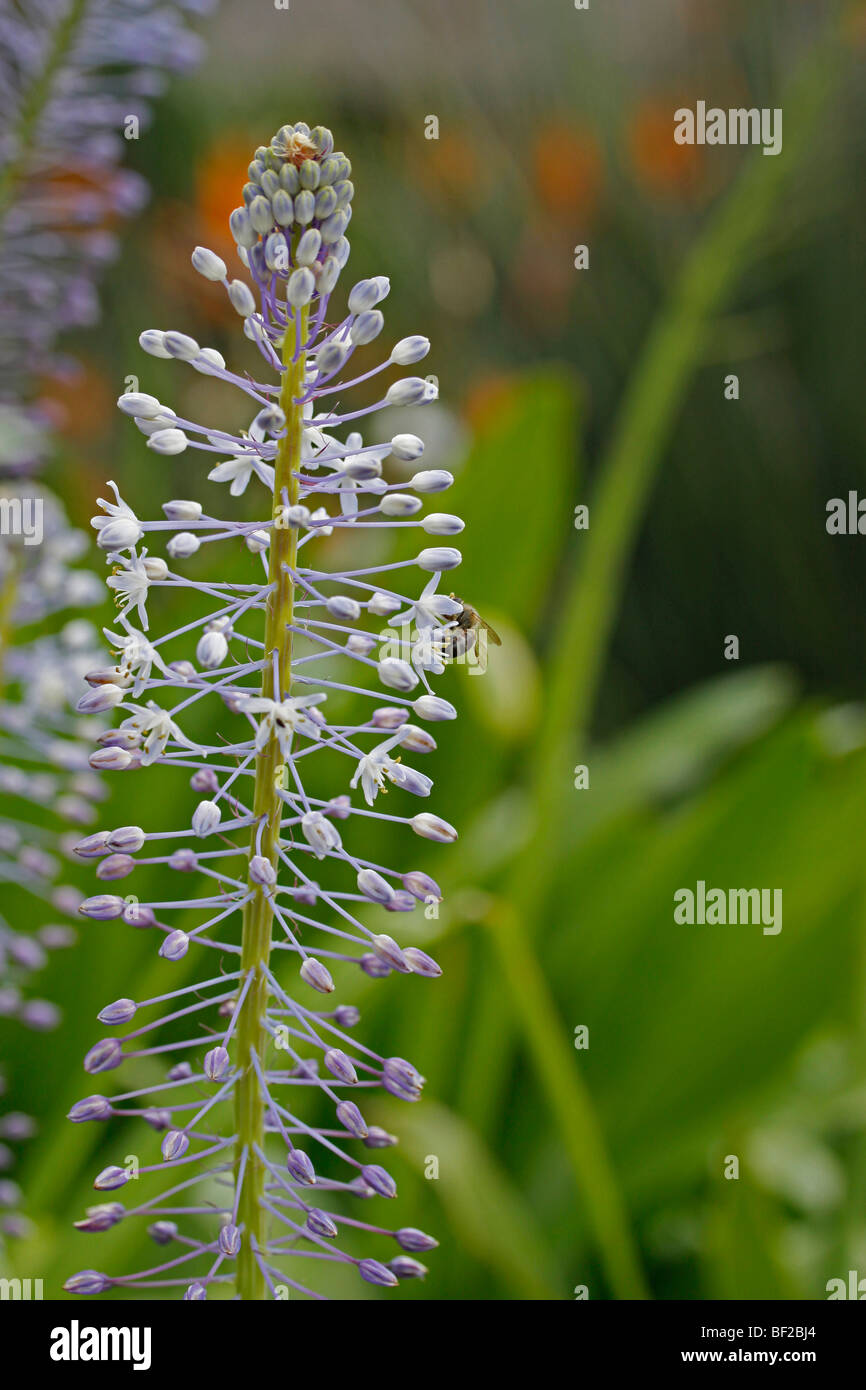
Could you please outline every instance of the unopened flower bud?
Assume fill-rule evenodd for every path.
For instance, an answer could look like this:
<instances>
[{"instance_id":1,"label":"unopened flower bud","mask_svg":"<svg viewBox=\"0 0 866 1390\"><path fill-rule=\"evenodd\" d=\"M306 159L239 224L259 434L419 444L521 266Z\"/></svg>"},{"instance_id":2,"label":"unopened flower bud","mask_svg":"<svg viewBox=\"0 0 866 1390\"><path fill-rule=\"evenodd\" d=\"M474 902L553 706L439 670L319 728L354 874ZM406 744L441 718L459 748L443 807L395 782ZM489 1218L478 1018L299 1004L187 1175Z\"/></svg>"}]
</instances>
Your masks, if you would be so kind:
<instances>
[{"instance_id":1,"label":"unopened flower bud","mask_svg":"<svg viewBox=\"0 0 866 1390\"><path fill-rule=\"evenodd\" d=\"M193 251L191 259L193 266L203 277L215 282L223 281L227 276L227 268L224 261L209 249L199 246Z\"/></svg>"}]
</instances>

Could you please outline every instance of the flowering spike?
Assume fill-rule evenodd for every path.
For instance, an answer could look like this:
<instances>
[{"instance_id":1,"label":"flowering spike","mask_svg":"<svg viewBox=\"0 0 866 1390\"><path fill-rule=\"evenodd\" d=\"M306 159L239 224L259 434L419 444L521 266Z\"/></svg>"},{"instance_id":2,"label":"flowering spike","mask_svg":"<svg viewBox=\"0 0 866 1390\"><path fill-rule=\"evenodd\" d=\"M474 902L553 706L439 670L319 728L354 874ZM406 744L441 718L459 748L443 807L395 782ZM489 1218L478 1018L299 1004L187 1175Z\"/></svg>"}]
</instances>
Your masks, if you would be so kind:
<instances>
[{"instance_id":1,"label":"flowering spike","mask_svg":"<svg viewBox=\"0 0 866 1390\"><path fill-rule=\"evenodd\" d=\"M450 537L463 527L450 513L424 518L421 494L448 486L448 474L419 474L420 486L389 481L389 462L418 459L424 444L416 435L394 434L389 443L366 444L355 424L371 411L432 400L436 391L421 377L391 381L366 410L345 404L352 359L383 333L387 278L364 278L351 289L343 315L328 306L349 253L350 165L323 127L282 127L250 164L250 183L229 224L249 278L230 279L221 260L201 246L193 252L193 268L225 291L265 362L262 382L240 374L179 330L148 329L140 341L148 352L200 370L250 398L251 424L242 434L183 418L147 391L121 397L119 405L153 444L182 433L187 457L205 454L208 480L232 499L252 487L261 505L254 520L212 501L169 500L158 519L139 518L116 490L92 522L124 596L119 635L109 634L119 664L92 672L87 702L118 711L120 726L100 746L117 770L155 765L183 770L189 798L168 800L170 827L125 826L78 844L103 879L132 876L139 858L164 866L166 888L151 903L106 892L89 897L80 910L96 922L121 919L156 930L165 961L216 948L225 972L149 1001L118 999L99 1015L109 1025L135 1023L126 1036L97 1042L84 1061L89 1073L114 1070L134 1057L172 1056L168 1078L109 1101L94 1096L73 1108L75 1121L139 1112L161 1134L161 1159L140 1173L165 1172L175 1193L219 1173L228 1184L219 1228L205 1241L185 1237L185 1299L204 1298L214 1280L232 1281L240 1299L276 1297L281 1283L319 1297L282 1272L287 1261L328 1249L366 1281L385 1287L427 1271L407 1254L390 1262L341 1247L359 1232L389 1234L328 1209L328 1195L395 1199L397 1185L383 1165L364 1162L364 1152L396 1143L346 1093L378 1088L409 1103L418 1100L425 1079L406 1059L384 1057L349 1036L361 1017L351 1004L323 1011L322 1000L353 965L375 980L397 973L434 979L441 971L431 956L383 931L385 912L401 922L420 904L442 898L436 882L423 872L360 860L356 829L366 816L389 823L395 854L404 853L411 833L451 842L457 831L434 813L413 814L411 798L431 794L432 780L407 762L437 747L432 736L409 719L450 720L457 711L431 689L462 606L437 590L441 574L460 563L458 550L417 546L414 560L391 561L378 544L368 562L329 568L327 538L348 529L386 540L393 527ZM160 631L156 599L161 588L189 591L199 615L176 632ZM423 359L430 344L420 336L405 339L360 380ZM164 1047L147 1036L164 1022L184 1017L196 1025ZM297 960L300 991L288 990L274 966L285 954ZM419 1233L391 1231L399 1247L411 1253L436 1244ZM328 1105L337 1127L325 1128L305 1101L311 1089ZM127 1170L109 1166L96 1181L101 1190L125 1184ZM403 637L395 651L380 619L397 614ZM185 560L205 549L210 567L186 579ZM328 801L309 791L311 769L333 785ZM134 1277L137 1288L158 1287L161 1265ZM328 715L336 691L357 711ZM159 1244L176 1238L160 1221L149 1230ZM170 1006L164 1019L147 1012L157 1002ZM226 548L234 550L231 569L218 563ZM135 1097L145 1101L140 1112L120 1105Z\"/></svg>"}]
</instances>

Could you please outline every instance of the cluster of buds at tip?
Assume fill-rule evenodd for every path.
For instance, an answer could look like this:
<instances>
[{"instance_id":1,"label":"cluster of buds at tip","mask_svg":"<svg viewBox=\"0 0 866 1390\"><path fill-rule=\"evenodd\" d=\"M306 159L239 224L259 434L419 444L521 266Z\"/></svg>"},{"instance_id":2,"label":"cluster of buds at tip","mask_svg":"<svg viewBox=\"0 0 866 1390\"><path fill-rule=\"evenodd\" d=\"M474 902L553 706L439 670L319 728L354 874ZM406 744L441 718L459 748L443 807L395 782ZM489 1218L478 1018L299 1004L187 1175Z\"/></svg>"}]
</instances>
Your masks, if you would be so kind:
<instances>
[{"instance_id":1,"label":"cluster of buds at tip","mask_svg":"<svg viewBox=\"0 0 866 1390\"><path fill-rule=\"evenodd\" d=\"M351 1036L360 1016L352 1004L322 1005L352 968L377 981L397 973L433 979L442 971L420 946L402 942L419 907L442 896L426 871L361 858L357 832L369 818L386 823L393 855L402 859L415 839L450 843L458 832L426 805L433 781L416 763L437 747L430 727L456 718L456 708L432 689L461 604L437 591L442 576L461 562L458 549L426 541L462 530L459 517L423 513L423 500L453 482L445 470L418 468L408 482L389 481L389 462L420 462L424 447L419 437L398 432L386 443L365 444L358 421L390 407L434 400L436 387L421 377L398 375L427 356L427 338L405 337L375 366L355 370L353 356L380 336L389 282L378 276L354 284L341 317L328 307L349 253L350 165L325 128L285 126L256 153L231 227L247 277L231 278L222 259L201 246L191 255L194 269L225 291L264 361L263 381L229 367L220 354L177 330L147 329L139 339L145 351L216 379L250 401L250 427L239 434L185 418L144 390L118 400L156 453L204 457L209 481L235 498L251 486L263 505L253 520L185 498L169 500L154 519L139 518L114 487L92 521L119 609L109 660L87 673L80 711L117 720L100 734L90 763L108 772L137 773L159 764L168 824L123 826L89 834L76 846L102 882L79 910L90 921L150 930L168 963L203 954L204 977L146 1000L116 999L99 1014L104 1026L123 1030L96 1041L83 1063L90 1077L168 1054L166 1080L131 1078L120 1095L90 1094L70 1112L75 1123L139 1114L161 1137L161 1156L135 1177L167 1176L169 1190L121 1204L131 1173L116 1165L102 1170L94 1186L111 1197L78 1224L93 1232L141 1214L162 1254L153 1268L125 1276L86 1270L67 1281L72 1292L177 1287L191 1301L226 1283L243 1299L319 1294L304 1274L319 1260L346 1262L366 1282L385 1287L427 1272L416 1257L436 1244L421 1232L346 1215L346 1199L394 1199L396 1183L373 1153L397 1141L365 1114L378 1090L411 1104L421 1095L423 1077L408 1060L379 1054ZM419 533L421 545L408 560L382 560L382 544L394 527ZM138 865L161 865L165 890L148 902L130 892ZM177 630L162 631L157 612L165 592L196 610ZM390 373L374 404L352 410L343 404L350 387ZM405 659L385 650L382 618L415 630ZM174 1023L182 1036L167 1044L149 1036ZM283 966L295 960L297 987L287 986ZM166 1219L181 1212L192 1219L191 1232Z\"/></svg>"}]
</instances>

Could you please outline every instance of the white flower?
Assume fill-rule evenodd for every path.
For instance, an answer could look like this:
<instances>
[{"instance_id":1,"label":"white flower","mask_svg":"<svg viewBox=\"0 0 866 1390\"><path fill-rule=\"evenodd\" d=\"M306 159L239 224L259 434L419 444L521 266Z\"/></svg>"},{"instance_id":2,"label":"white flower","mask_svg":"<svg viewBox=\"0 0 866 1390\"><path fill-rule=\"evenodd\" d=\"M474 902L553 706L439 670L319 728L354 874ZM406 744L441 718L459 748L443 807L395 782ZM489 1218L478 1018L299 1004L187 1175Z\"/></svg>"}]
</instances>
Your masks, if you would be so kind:
<instances>
[{"instance_id":1,"label":"white flower","mask_svg":"<svg viewBox=\"0 0 866 1390\"><path fill-rule=\"evenodd\" d=\"M218 482L230 481L230 495L237 496L243 494L253 473L273 493L275 478L274 468L262 460L256 452L251 450L219 464L208 474L209 479ZM243 437L255 443L263 443L265 436L263 428L255 420L248 431L243 433Z\"/></svg>"},{"instance_id":2,"label":"white flower","mask_svg":"<svg viewBox=\"0 0 866 1390\"><path fill-rule=\"evenodd\" d=\"M105 583L117 593L116 601L120 607L121 618L126 618L133 609L137 609L140 621L144 630L148 630L148 618L145 607L151 581L144 561L148 551L144 548L140 557L133 549L129 556L116 557L123 568L115 570Z\"/></svg>"},{"instance_id":3,"label":"white flower","mask_svg":"<svg viewBox=\"0 0 866 1390\"><path fill-rule=\"evenodd\" d=\"M319 523L330 520L330 515L325 507L321 506L311 513L310 518L310 522ZM320 524L312 526L312 524L309 529L316 535L327 537L333 533L333 526L323 525Z\"/></svg>"},{"instance_id":4,"label":"white flower","mask_svg":"<svg viewBox=\"0 0 866 1390\"><path fill-rule=\"evenodd\" d=\"M380 790L385 790L385 778L396 784L400 779L400 766L397 760L390 758L390 750L401 742L405 731L401 728L394 736L378 745L360 759L355 772L350 782L350 787L355 789L360 781L364 796L368 805L372 806Z\"/></svg>"},{"instance_id":5,"label":"white flower","mask_svg":"<svg viewBox=\"0 0 866 1390\"><path fill-rule=\"evenodd\" d=\"M437 571L426 584L420 595L409 608L392 619L392 626L399 626L413 622L420 629L444 625L462 611L463 604L450 597L436 592L441 576Z\"/></svg>"},{"instance_id":6,"label":"white flower","mask_svg":"<svg viewBox=\"0 0 866 1390\"><path fill-rule=\"evenodd\" d=\"M117 486L112 480L108 484L114 491L116 502L112 503L100 498L96 500L108 515L91 517L91 525L98 531L98 542L104 549L125 548L135 543L142 533L140 524L134 512L121 498ZM105 537L100 533L105 532Z\"/></svg>"},{"instance_id":7,"label":"white flower","mask_svg":"<svg viewBox=\"0 0 866 1390\"><path fill-rule=\"evenodd\" d=\"M122 619L126 632L121 636L106 628L103 632L111 647L119 655L118 664L123 672L135 676L132 695L138 697L150 677L153 665L167 677L171 677L167 666L157 651L143 634L130 626L126 621Z\"/></svg>"},{"instance_id":8,"label":"white flower","mask_svg":"<svg viewBox=\"0 0 866 1390\"><path fill-rule=\"evenodd\" d=\"M301 828L304 835L314 852L317 859L322 859L332 850L338 850L342 848L341 838L336 828L330 820L320 812L314 811L306 813L301 821Z\"/></svg>"},{"instance_id":9,"label":"white flower","mask_svg":"<svg viewBox=\"0 0 866 1390\"><path fill-rule=\"evenodd\" d=\"M143 744L141 761L143 765L150 765L159 759L165 750L170 737L187 749L202 753L202 749L186 737L171 718L169 712L160 708L153 702L149 700L147 707L131 706L136 711L134 715L122 722L120 729L130 729L146 736Z\"/></svg>"},{"instance_id":10,"label":"white flower","mask_svg":"<svg viewBox=\"0 0 866 1390\"><path fill-rule=\"evenodd\" d=\"M446 651L446 629L425 629L419 633L418 639L412 646L410 656L413 667L417 670L427 670L436 675L442 674L445 669L444 658Z\"/></svg>"},{"instance_id":11,"label":"white flower","mask_svg":"<svg viewBox=\"0 0 866 1390\"><path fill-rule=\"evenodd\" d=\"M257 727L255 742L256 751L260 753L266 749L272 738L276 735L282 756L289 757L291 749L292 736L295 730L317 740L320 733L319 725L307 715L306 710L326 699L324 692L277 701L264 697L245 697L237 701L237 709L243 713L264 715Z\"/></svg>"}]
</instances>

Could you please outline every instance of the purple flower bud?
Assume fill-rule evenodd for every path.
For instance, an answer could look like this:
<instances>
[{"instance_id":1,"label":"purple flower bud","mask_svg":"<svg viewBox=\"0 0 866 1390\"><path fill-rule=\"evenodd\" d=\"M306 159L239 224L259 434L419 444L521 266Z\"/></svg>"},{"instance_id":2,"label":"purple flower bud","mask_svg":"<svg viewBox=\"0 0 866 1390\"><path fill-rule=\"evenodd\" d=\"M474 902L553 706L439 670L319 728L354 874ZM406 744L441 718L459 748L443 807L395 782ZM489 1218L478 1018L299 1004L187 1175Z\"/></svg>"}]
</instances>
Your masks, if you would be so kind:
<instances>
[{"instance_id":1,"label":"purple flower bud","mask_svg":"<svg viewBox=\"0 0 866 1390\"><path fill-rule=\"evenodd\" d=\"M77 842L73 851L81 858L99 858L107 852L108 832L102 831L88 836Z\"/></svg>"},{"instance_id":2,"label":"purple flower bud","mask_svg":"<svg viewBox=\"0 0 866 1390\"><path fill-rule=\"evenodd\" d=\"M388 1263L388 1267L399 1279L418 1278L423 1279L428 1272L427 1268L421 1263L407 1255L400 1255L392 1258Z\"/></svg>"},{"instance_id":3,"label":"purple flower bud","mask_svg":"<svg viewBox=\"0 0 866 1390\"><path fill-rule=\"evenodd\" d=\"M114 1026L127 1023L135 1016L137 1006L133 1000L126 998L122 998L103 1008L97 1016L99 1021L109 1026Z\"/></svg>"},{"instance_id":4,"label":"purple flower bud","mask_svg":"<svg viewBox=\"0 0 866 1390\"><path fill-rule=\"evenodd\" d=\"M405 1090L415 1090L420 1091L425 1083L425 1079L407 1060L397 1057L386 1058L383 1066L383 1070L386 1077Z\"/></svg>"},{"instance_id":5,"label":"purple flower bud","mask_svg":"<svg viewBox=\"0 0 866 1390\"><path fill-rule=\"evenodd\" d=\"M75 1123L79 1123L97 1120L106 1120L110 1118L113 1112L111 1104L108 1099L100 1095L93 1095L75 1103L68 1113L67 1118Z\"/></svg>"},{"instance_id":6,"label":"purple flower bud","mask_svg":"<svg viewBox=\"0 0 866 1390\"><path fill-rule=\"evenodd\" d=\"M180 960L188 953L190 937L181 930L175 930L168 934L159 949L159 955L169 960L174 961Z\"/></svg>"},{"instance_id":7,"label":"purple flower bud","mask_svg":"<svg viewBox=\"0 0 866 1390\"><path fill-rule=\"evenodd\" d=\"M398 1141L396 1137L381 1127L377 1126L371 1126L367 1135L364 1140L365 1147L375 1149L393 1147Z\"/></svg>"},{"instance_id":8,"label":"purple flower bud","mask_svg":"<svg viewBox=\"0 0 866 1390\"><path fill-rule=\"evenodd\" d=\"M189 1147L189 1138L184 1132L176 1130L169 1130L165 1135L161 1144L161 1150L164 1160L169 1161L180 1158L186 1153Z\"/></svg>"},{"instance_id":9,"label":"purple flower bud","mask_svg":"<svg viewBox=\"0 0 866 1390\"><path fill-rule=\"evenodd\" d=\"M422 754L427 754L436 750L437 746L436 740L426 730L414 725L408 725L401 741L401 749Z\"/></svg>"},{"instance_id":10,"label":"purple flower bud","mask_svg":"<svg viewBox=\"0 0 866 1390\"><path fill-rule=\"evenodd\" d=\"M398 1282L396 1275L384 1265L374 1259L364 1259L359 1262L358 1270L364 1280L372 1284L388 1287L395 1286Z\"/></svg>"},{"instance_id":11,"label":"purple flower bud","mask_svg":"<svg viewBox=\"0 0 866 1390\"><path fill-rule=\"evenodd\" d=\"M126 1213L124 1206L119 1203L107 1203L88 1208L86 1218L74 1223L76 1229L92 1233L101 1232L110 1229L121 1221Z\"/></svg>"},{"instance_id":12,"label":"purple flower bud","mask_svg":"<svg viewBox=\"0 0 866 1390\"><path fill-rule=\"evenodd\" d=\"M92 920L103 921L112 920L120 917L124 906L124 900L117 896L102 894L84 900L78 907L78 911Z\"/></svg>"},{"instance_id":13,"label":"purple flower bud","mask_svg":"<svg viewBox=\"0 0 866 1390\"><path fill-rule=\"evenodd\" d=\"M183 1297L183 1301L206 1301L207 1297L206 1287L199 1283L193 1283L188 1286Z\"/></svg>"},{"instance_id":14,"label":"purple flower bud","mask_svg":"<svg viewBox=\"0 0 866 1390\"><path fill-rule=\"evenodd\" d=\"M112 1286L112 1280L105 1274L92 1270L85 1270L67 1279L63 1286L65 1291L75 1294L91 1297L100 1294Z\"/></svg>"},{"instance_id":15,"label":"purple flower bud","mask_svg":"<svg viewBox=\"0 0 866 1390\"><path fill-rule=\"evenodd\" d=\"M241 1235L237 1225L227 1224L220 1229L218 1240L220 1250L226 1255L232 1257L237 1255L241 1246Z\"/></svg>"},{"instance_id":16,"label":"purple flower bud","mask_svg":"<svg viewBox=\"0 0 866 1390\"><path fill-rule=\"evenodd\" d=\"M98 771L114 771L125 770L132 765L133 759L130 753L121 747L105 747L97 750L90 755L88 760L91 767Z\"/></svg>"},{"instance_id":17,"label":"purple flower bud","mask_svg":"<svg viewBox=\"0 0 866 1390\"><path fill-rule=\"evenodd\" d=\"M131 825L120 827L112 832L108 839L108 849L124 854L133 854L142 848L145 842L145 834L141 827Z\"/></svg>"},{"instance_id":18,"label":"purple flower bud","mask_svg":"<svg viewBox=\"0 0 866 1390\"><path fill-rule=\"evenodd\" d=\"M160 1220L147 1227L147 1234L157 1245L164 1246L169 1244L177 1237L178 1229L176 1222Z\"/></svg>"},{"instance_id":19,"label":"purple flower bud","mask_svg":"<svg viewBox=\"0 0 866 1390\"><path fill-rule=\"evenodd\" d=\"M336 1116L340 1123L354 1136L361 1139L365 1139L369 1131L362 1114L354 1102L342 1101L336 1106Z\"/></svg>"},{"instance_id":20,"label":"purple flower bud","mask_svg":"<svg viewBox=\"0 0 866 1390\"><path fill-rule=\"evenodd\" d=\"M416 1228L406 1227L398 1230L395 1234L395 1238L403 1250L411 1252L426 1252L438 1247L438 1241Z\"/></svg>"},{"instance_id":21,"label":"purple flower bud","mask_svg":"<svg viewBox=\"0 0 866 1390\"><path fill-rule=\"evenodd\" d=\"M269 860L259 855L255 855L250 859L249 876L252 881L261 885L271 886L277 881L276 870Z\"/></svg>"},{"instance_id":22,"label":"purple flower bud","mask_svg":"<svg viewBox=\"0 0 866 1390\"><path fill-rule=\"evenodd\" d=\"M442 969L434 959L420 949L413 947L407 947L404 951L404 956L413 973L430 978L439 978L442 973Z\"/></svg>"},{"instance_id":23,"label":"purple flower bud","mask_svg":"<svg viewBox=\"0 0 866 1390\"><path fill-rule=\"evenodd\" d=\"M416 898L425 902L431 898L437 901L442 901L442 892L435 880L422 871L412 871L402 875L402 882L405 888Z\"/></svg>"},{"instance_id":24,"label":"purple flower bud","mask_svg":"<svg viewBox=\"0 0 866 1390\"><path fill-rule=\"evenodd\" d=\"M101 1171L92 1185L98 1190L114 1190L123 1186L129 1181L130 1174L123 1168L114 1165L110 1165Z\"/></svg>"},{"instance_id":25,"label":"purple flower bud","mask_svg":"<svg viewBox=\"0 0 866 1390\"><path fill-rule=\"evenodd\" d=\"M319 961L312 957L307 957L304 961L299 972L301 979L317 991L323 993L331 993L334 989L334 984L329 972Z\"/></svg>"},{"instance_id":26,"label":"purple flower bud","mask_svg":"<svg viewBox=\"0 0 866 1390\"><path fill-rule=\"evenodd\" d=\"M387 965L401 973L410 973L410 968L403 952L391 936L380 934L373 937L370 944L375 955Z\"/></svg>"},{"instance_id":27,"label":"purple flower bud","mask_svg":"<svg viewBox=\"0 0 866 1390\"><path fill-rule=\"evenodd\" d=\"M347 1005L338 1005L334 1012L335 1020L340 1027L345 1028L350 1028L356 1026L360 1021L361 1016L359 1011L355 1006Z\"/></svg>"},{"instance_id":28,"label":"purple flower bud","mask_svg":"<svg viewBox=\"0 0 866 1390\"><path fill-rule=\"evenodd\" d=\"M444 843L454 842L458 837L456 829L444 820L430 813L425 812L415 816L410 823L414 832L422 837Z\"/></svg>"},{"instance_id":29,"label":"purple flower bud","mask_svg":"<svg viewBox=\"0 0 866 1390\"><path fill-rule=\"evenodd\" d=\"M328 1239L336 1238L338 1234L337 1226L328 1214L317 1209L310 1209L307 1214L306 1225L309 1231L315 1235Z\"/></svg>"},{"instance_id":30,"label":"purple flower bud","mask_svg":"<svg viewBox=\"0 0 866 1390\"><path fill-rule=\"evenodd\" d=\"M177 850L172 853L168 860L168 864L170 868L176 871L189 873L197 871L198 867L198 858L194 851L182 848Z\"/></svg>"},{"instance_id":31,"label":"purple flower bud","mask_svg":"<svg viewBox=\"0 0 866 1390\"><path fill-rule=\"evenodd\" d=\"M142 1117L149 1126L157 1132L164 1132L170 1128L171 1124L171 1112L167 1109L153 1108L149 1108L142 1111Z\"/></svg>"},{"instance_id":32,"label":"purple flower bud","mask_svg":"<svg viewBox=\"0 0 866 1390\"><path fill-rule=\"evenodd\" d=\"M152 909L139 903L133 898L125 903L122 914L124 922L138 929L147 929L156 925L156 919Z\"/></svg>"},{"instance_id":33,"label":"purple flower bud","mask_svg":"<svg viewBox=\"0 0 866 1390\"><path fill-rule=\"evenodd\" d=\"M361 959L359 963L362 970L369 978L378 979L386 978L391 972L391 968L387 963L371 953L366 953Z\"/></svg>"},{"instance_id":34,"label":"purple flower bud","mask_svg":"<svg viewBox=\"0 0 866 1390\"><path fill-rule=\"evenodd\" d=\"M396 1197L397 1190L395 1182L385 1169L378 1165L364 1165L361 1170L361 1175L366 1183L379 1195L388 1198Z\"/></svg>"},{"instance_id":35,"label":"purple flower bud","mask_svg":"<svg viewBox=\"0 0 866 1390\"><path fill-rule=\"evenodd\" d=\"M316 1181L315 1171L309 1158L305 1152L294 1147L288 1153L286 1161L286 1167L291 1176L304 1185L314 1185Z\"/></svg>"},{"instance_id":36,"label":"purple flower bud","mask_svg":"<svg viewBox=\"0 0 866 1390\"><path fill-rule=\"evenodd\" d=\"M90 1074L96 1074L115 1069L122 1063L123 1059L122 1049L120 1040L113 1038L108 1038L100 1041L89 1050L84 1059L84 1069Z\"/></svg>"},{"instance_id":37,"label":"purple flower bud","mask_svg":"<svg viewBox=\"0 0 866 1390\"><path fill-rule=\"evenodd\" d=\"M405 890L397 890L392 893L390 900L385 904L386 910L393 912L409 912L414 910L416 906L416 900L412 894Z\"/></svg>"},{"instance_id":38,"label":"purple flower bud","mask_svg":"<svg viewBox=\"0 0 866 1390\"><path fill-rule=\"evenodd\" d=\"M407 723L408 715L404 709L397 707L380 707L375 710L370 721L373 727L386 730L393 730Z\"/></svg>"},{"instance_id":39,"label":"purple flower bud","mask_svg":"<svg viewBox=\"0 0 866 1390\"><path fill-rule=\"evenodd\" d=\"M388 903L393 895L393 890L383 877L372 869L362 869L357 876L357 882L360 892L374 902Z\"/></svg>"},{"instance_id":40,"label":"purple flower bud","mask_svg":"<svg viewBox=\"0 0 866 1390\"><path fill-rule=\"evenodd\" d=\"M208 1051L204 1060L204 1072L211 1081L221 1080L227 1073L230 1067L230 1058L226 1049L222 1045Z\"/></svg>"},{"instance_id":41,"label":"purple flower bud","mask_svg":"<svg viewBox=\"0 0 866 1390\"><path fill-rule=\"evenodd\" d=\"M96 877L102 881L116 881L129 875L136 867L135 861L131 856L124 854L113 854L101 860L96 870Z\"/></svg>"},{"instance_id":42,"label":"purple flower bud","mask_svg":"<svg viewBox=\"0 0 866 1390\"><path fill-rule=\"evenodd\" d=\"M141 742L141 736L137 731L131 728L118 728L104 731L98 737L97 742L104 748L118 748L129 751L138 748Z\"/></svg>"},{"instance_id":43,"label":"purple flower bud","mask_svg":"<svg viewBox=\"0 0 866 1390\"><path fill-rule=\"evenodd\" d=\"M215 794L219 789L219 781L212 769L207 767L196 770L190 778L190 785L193 790L199 793Z\"/></svg>"},{"instance_id":44,"label":"purple flower bud","mask_svg":"<svg viewBox=\"0 0 866 1390\"><path fill-rule=\"evenodd\" d=\"M327 1069L342 1082L352 1085L357 1083L358 1077L354 1067L344 1052L339 1049L330 1049L324 1053L324 1063Z\"/></svg>"}]
</instances>

